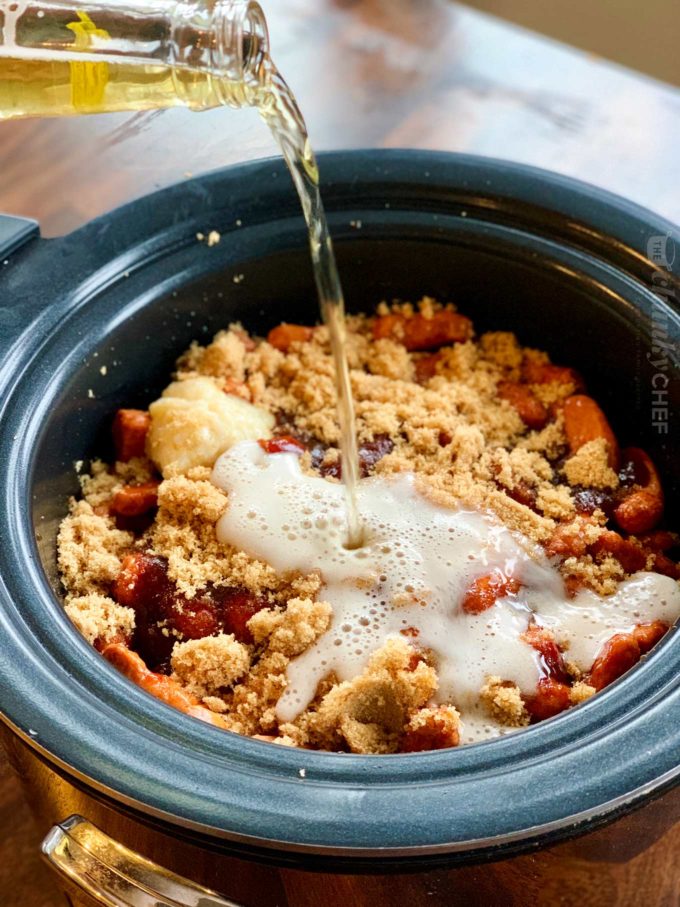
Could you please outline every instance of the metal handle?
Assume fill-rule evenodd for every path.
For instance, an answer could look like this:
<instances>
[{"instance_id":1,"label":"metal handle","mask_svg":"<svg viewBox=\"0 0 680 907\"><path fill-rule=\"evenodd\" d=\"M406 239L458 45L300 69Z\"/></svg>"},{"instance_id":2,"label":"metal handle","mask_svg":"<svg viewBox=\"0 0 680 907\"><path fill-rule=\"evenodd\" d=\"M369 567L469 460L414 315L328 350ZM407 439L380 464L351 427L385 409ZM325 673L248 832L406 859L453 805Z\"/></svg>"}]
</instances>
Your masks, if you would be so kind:
<instances>
[{"instance_id":1,"label":"metal handle","mask_svg":"<svg viewBox=\"0 0 680 907\"><path fill-rule=\"evenodd\" d=\"M60 824L53 827L42 843L42 854L51 867L64 876L96 902L109 907L240 907L233 902L223 899L216 894L144 858L115 841L84 818L74 815Z\"/></svg>"},{"instance_id":2,"label":"metal handle","mask_svg":"<svg viewBox=\"0 0 680 907\"><path fill-rule=\"evenodd\" d=\"M32 297L24 293L15 292L13 286L14 269L16 260L13 256L25 244L39 236L39 227L37 222L23 218L0 214L0 362L4 360L8 350L21 333L39 314L42 306Z\"/></svg>"}]
</instances>

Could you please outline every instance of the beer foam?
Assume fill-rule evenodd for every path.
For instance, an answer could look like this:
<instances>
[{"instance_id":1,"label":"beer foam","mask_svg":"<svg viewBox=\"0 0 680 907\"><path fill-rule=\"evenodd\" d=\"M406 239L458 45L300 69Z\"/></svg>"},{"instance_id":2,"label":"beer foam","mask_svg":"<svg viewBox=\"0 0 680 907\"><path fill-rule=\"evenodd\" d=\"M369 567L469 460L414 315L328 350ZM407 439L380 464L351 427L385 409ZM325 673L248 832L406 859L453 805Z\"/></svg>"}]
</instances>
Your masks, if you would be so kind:
<instances>
[{"instance_id":1,"label":"beer foam","mask_svg":"<svg viewBox=\"0 0 680 907\"><path fill-rule=\"evenodd\" d=\"M211 481L229 494L229 505L217 525L217 538L269 564L278 572L320 573L324 586L320 596L334 608L330 630L287 666L287 686L276 707L280 722L293 720L311 703L320 680L332 671L341 681L353 679L365 668L371 655L389 639L402 634L433 653L439 680L437 701L453 703L463 715L463 742L493 737L507 730L479 712L479 691L490 674L515 683L524 694L531 695L545 670L539 653L520 638L531 620L550 628L560 642L569 646L568 659L588 671L602 643L615 633L628 631L637 624L659 619L672 623L680 614L680 590L672 578L641 572L622 584L616 594L607 598L585 591L569 600L559 573L532 541L509 530L492 514L444 508L429 501L418 489L412 473L366 478L359 483L356 496L364 527L364 544L359 549L346 549L346 509L343 485L302 473L298 456L292 453L267 454L255 441L232 446L215 464ZM476 578L496 572L521 582L520 592L506 596L482 614L469 614L461 609L462 597Z\"/></svg>"}]
</instances>

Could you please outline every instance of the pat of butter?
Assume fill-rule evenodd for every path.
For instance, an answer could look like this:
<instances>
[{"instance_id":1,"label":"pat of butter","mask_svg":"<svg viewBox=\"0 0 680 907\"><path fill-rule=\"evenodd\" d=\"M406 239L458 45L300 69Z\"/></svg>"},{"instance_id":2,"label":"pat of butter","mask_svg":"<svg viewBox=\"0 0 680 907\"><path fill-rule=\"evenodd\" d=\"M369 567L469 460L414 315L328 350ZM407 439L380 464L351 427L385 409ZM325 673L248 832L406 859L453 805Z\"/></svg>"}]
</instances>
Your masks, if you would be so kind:
<instances>
[{"instance_id":1,"label":"pat of butter","mask_svg":"<svg viewBox=\"0 0 680 907\"><path fill-rule=\"evenodd\" d=\"M151 423L147 439L147 454L165 476L169 471L184 473L196 466L212 466L217 458L232 446L242 441L269 438L275 421L270 413L239 398L225 393L208 377L197 377L172 383L149 408Z\"/></svg>"}]
</instances>

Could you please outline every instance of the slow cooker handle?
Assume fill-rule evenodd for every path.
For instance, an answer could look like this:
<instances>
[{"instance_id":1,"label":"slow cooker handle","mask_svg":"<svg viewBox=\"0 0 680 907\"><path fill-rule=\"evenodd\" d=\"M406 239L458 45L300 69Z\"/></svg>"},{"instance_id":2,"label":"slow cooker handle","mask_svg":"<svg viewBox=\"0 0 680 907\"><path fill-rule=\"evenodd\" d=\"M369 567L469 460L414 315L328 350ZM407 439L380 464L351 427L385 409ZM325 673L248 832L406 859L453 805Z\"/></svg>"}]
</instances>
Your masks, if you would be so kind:
<instances>
[{"instance_id":1,"label":"slow cooker handle","mask_svg":"<svg viewBox=\"0 0 680 907\"><path fill-rule=\"evenodd\" d=\"M40 309L35 299L25 298L20 294L16 294L10 289L14 263L20 258L18 254L22 247L39 236L40 232L37 222L23 218L0 214L0 363L4 358L7 352L18 337L39 313Z\"/></svg>"},{"instance_id":2,"label":"slow cooker handle","mask_svg":"<svg viewBox=\"0 0 680 907\"><path fill-rule=\"evenodd\" d=\"M2 266L12 253L31 239L39 235L39 225L33 220L8 215L0 214L0 259L2 259Z\"/></svg>"},{"instance_id":3,"label":"slow cooker handle","mask_svg":"<svg viewBox=\"0 0 680 907\"><path fill-rule=\"evenodd\" d=\"M73 886L96 903L112 907L239 907L235 902L226 900L186 879L180 877L123 846L81 817L74 815L51 829L42 844L42 853L47 862Z\"/></svg>"}]
</instances>

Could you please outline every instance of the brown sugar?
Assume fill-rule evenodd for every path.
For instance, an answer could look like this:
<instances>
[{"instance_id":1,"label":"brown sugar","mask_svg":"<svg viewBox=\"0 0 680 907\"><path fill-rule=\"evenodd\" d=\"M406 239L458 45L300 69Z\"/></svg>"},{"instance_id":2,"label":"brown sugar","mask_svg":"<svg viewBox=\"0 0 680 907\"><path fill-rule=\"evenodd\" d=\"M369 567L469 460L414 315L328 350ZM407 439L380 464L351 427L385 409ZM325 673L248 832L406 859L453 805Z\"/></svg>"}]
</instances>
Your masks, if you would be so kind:
<instances>
[{"instance_id":1,"label":"brown sugar","mask_svg":"<svg viewBox=\"0 0 680 907\"><path fill-rule=\"evenodd\" d=\"M213 697L230 687L248 672L250 665L250 654L247 647L237 641L232 634L220 634L216 636L176 643L172 652L171 663L175 678L181 682L187 690L200 697Z\"/></svg>"},{"instance_id":2,"label":"brown sugar","mask_svg":"<svg viewBox=\"0 0 680 907\"><path fill-rule=\"evenodd\" d=\"M262 610L251 618L248 625L256 644L266 641L267 651L280 653L290 658L300 654L312 645L331 626L332 610L330 604L301 598L291 598L284 609Z\"/></svg>"},{"instance_id":3,"label":"brown sugar","mask_svg":"<svg viewBox=\"0 0 680 907\"><path fill-rule=\"evenodd\" d=\"M135 627L135 612L130 608L124 607L118 604L111 598L92 591L88 595L70 597L65 606L65 610L69 618L87 641L92 644L96 641L103 644L123 638L129 638Z\"/></svg>"},{"instance_id":4,"label":"brown sugar","mask_svg":"<svg viewBox=\"0 0 680 907\"><path fill-rule=\"evenodd\" d=\"M190 598L208 584L245 586L259 593L271 590L281 584L273 569L250 558L241 552L218 543L215 533L215 523L227 505L227 496L203 478L204 472L194 470L193 475L201 478L191 478L192 473L186 476L176 476L161 483L158 494L159 512L147 536L150 552L167 559L169 576L177 585L178 590Z\"/></svg>"},{"instance_id":5,"label":"brown sugar","mask_svg":"<svg viewBox=\"0 0 680 907\"><path fill-rule=\"evenodd\" d=\"M460 733L461 721L459 712L452 706L438 706L436 707L423 707L412 714L406 726L404 740L407 751L412 752L422 751L428 749L438 749L450 746L457 746L460 741Z\"/></svg>"},{"instance_id":6,"label":"brown sugar","mask_svg":"<svg viewBox=\"0 0 680 907\"><path fill-rule=\"evenodd\" d=\"M229 330L219 332L207 347L201 347L198 343L194 342L186 354L178 361L178 377L192 377L200 374L226 380L230 379L239 383L243 383L245 376L245 357L247 346L240 325L236 324L230 326Z\"/></svg>"},{"instance_id":7,"label":"brown sugar","mask_svg":"<svg viewBox=\"0 0 680 907\"><path fill-rule=\"evenodd\" d=\"M412 668L412 650L404 640L389 640L383 648L374 653L365 671L354 679L334 686L322 699L316 711L300 719L312 742L323 749L348 749L352 752L371 754L396 752L410 715L414 710L426 704L437 689L436 671L421 661Z\"/></svg>"},{"instance_id":8,"label":"brown sugar","mask_svg":"<svg viewBox=\"0 0 680 907\"><path fill-rule=\"evenodd\" d=\"M529 716L520 691L516 685L503 680L497 676L489 676L480 693L481 700L491 716L502 724L511 727L521 727L529 724Z\"/></svg>"},{"instance_id":9,"label":"brown sugar","mask_svg":"<svg viewBox=\"0 0 680 907\"><path fill-rule=\"evenodd\" d=\"M594 695L595 695L596 691L594 687L583 681L578 681L570 688L570 699L572 704L576 705L586 701Z\"/></svg>"},{"instance_id":10,"label":"brown sugar","mask_svg":"<svg viewBox=\"0 0 680 907\"><path fill-rule=\"evenodd\" d=\"M515 335L508 332L488 332L480 337L479 346L486 359L503 369L505 373L504 377L511 380L519 379L519 372L523 359L523 351Z\"/></svg>"},{"instance_id":11,"label":"brown sugar","mask_svg":"<svg viewBox=\"0 0 680 907\"><path fill-rule=\"evenodd\" d=\"M536 503L537 507L545 517L553 519L561 522L572 518L575 514L575 509L573 499L570 490L564 486L555 487L551 485L543 485L537 490Z\"/></svg>"},{"instance_id":12,"label":"brown sugar","mask_svg":"<svg viewBox=\"0 0 680 907\"><path fill-rule=\"evenodd\" d=\"M575 557L568 558L564 561L563 568L569 576L581 581L583 585L602 595L610 595L614 593L619 583L625 577L625 571L618 560L610 556L603 559L599 562L595 561L589 554L579 558Z\"/></svg>"},{"instance_id":13,"label":"brown sugar","mask_svg":"<svg viewBox=\"0 0 680 907\"><path fill-rule=\"evenodd\" d=\"M604 438L599 438L585 444L564 463L564 473L570 485L575 486L581 485L601 489L615 489L618 485L618 476L609 465L609 452L607 443Z\"/></svg>"},{"instance_id":14,"label":"brown sugar","mask_svg":"<svg viewBox=\"0 0 680 907\"><path fill-rule=\"evenodd\" d=\"M269 652L265 651L256 662L242 683L235 687L229 702L229 711L226 717L232 730L238 733L250 735L277 732L278 724L275 712L276 705L286 686L286 670L289 660L286 656L279 652ZM302 745L306 739L302 736L297 736Z\"/></svg>"},{"instance_id":15,"label":"brown sugar","mask_svg":"<svg viewBox=\"0 0 680 907\"><path fill-rule=\"evenodd\" d=\"M96 514L88 500L72 501L70 515L63 520L58 535L58 563L63 582L69 596L77 595L86 596L96 592L105 592L118 575L123 554L133 546L134 538L131 533L116 529L111 518Z\"/></svg>"}]
</instances>

